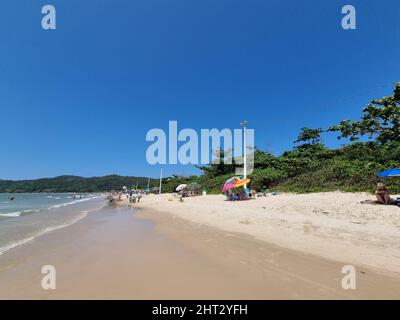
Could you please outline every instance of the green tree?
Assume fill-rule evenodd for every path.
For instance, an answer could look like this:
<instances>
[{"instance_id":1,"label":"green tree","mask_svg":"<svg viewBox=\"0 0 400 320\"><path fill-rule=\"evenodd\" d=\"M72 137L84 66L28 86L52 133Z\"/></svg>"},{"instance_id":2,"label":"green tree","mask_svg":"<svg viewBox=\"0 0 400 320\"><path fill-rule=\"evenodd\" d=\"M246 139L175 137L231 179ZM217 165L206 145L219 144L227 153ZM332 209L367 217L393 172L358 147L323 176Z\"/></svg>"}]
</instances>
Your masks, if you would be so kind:
<instances>
[{"instance_id":1,"label":"green tree","mask_svg":"<svg viewBox=\"0 0 400 320\"><path fill-rule=\"evenodd\" d=\"M203 166L195 166L204 172L203 173L209 178L215 177L228 174L235 172L236 164L235 160L233 156L233 150L223 150L223 147L218 150L213 150L213 161L209 165Z\"/></svg>"},{"instance_id":2,"label":"green tree","mask_svg":"<svg viewBox=\"0 0 400 320\"><path fill-rule=\"evenodd\" d=\"M383 144L400 141L400 83L396 83L392 97L391 95L378 100L372 100L363 110L363 114L360 121L345 120L341 121L339 125L333 126L329 128L329 131L340 132L339 138L349 138L351 142L357 140L361 137L366 136L370 139L374 139Z\"/></svg>"},{"instance_id":3,"label":"green tree","mask_svg":"<svg viewBox=\"0 0 400 320\"><path fill-rule=\"evenodd\" d=\"M305 145L316 144L320 144L322 140L321 139L321 133L324 131L320 128L316 129L306 128L308 127L303 127L299 135L295 141L294 143L299 144Z\"/></svg>"}]
</instances>

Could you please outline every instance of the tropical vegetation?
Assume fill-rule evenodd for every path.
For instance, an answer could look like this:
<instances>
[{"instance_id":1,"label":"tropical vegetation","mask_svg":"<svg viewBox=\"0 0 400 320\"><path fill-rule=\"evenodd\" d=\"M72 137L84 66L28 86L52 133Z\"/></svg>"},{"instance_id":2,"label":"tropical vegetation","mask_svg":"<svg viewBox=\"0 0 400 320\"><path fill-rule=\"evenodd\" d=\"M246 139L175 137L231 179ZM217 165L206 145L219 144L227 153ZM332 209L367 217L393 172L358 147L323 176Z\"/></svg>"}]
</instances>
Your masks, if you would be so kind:
<instances>
[{"instance_id":1,"label":"tropical vegetation","mask_svg":"<svg viewBox=\"0 0 400 320\"><path fill-rule=\"evenodd\" d=\"M255 148L254 153L254 172L248 177L252 179L251 188L259 191L266 190L292 192L343 191L373 191L379 179L375 174L386 169L400 166L400 83L396 83L392 96L384 97L378 100L372 100L362 111L360 120L344 120L337 124L325 129L302 128L297 138L294 142L294 148L278 156ZM217 193L226 180L234 175L237 161L231 161L231 164L224 164L232 153L220 150L219 155L220 163L215 163L208 166L198 167L204 172L201 176L182 177L174 176L164 180L164 191L172 192L176 185L183 183L198 182L209 192ZM329 149L322 142L321 134L336 134L339 140L347 139L349 143L337 149ZM385 183L392 192L400 192L400 178L395 178L385 179Z\"/></svg>"}]
</instances>

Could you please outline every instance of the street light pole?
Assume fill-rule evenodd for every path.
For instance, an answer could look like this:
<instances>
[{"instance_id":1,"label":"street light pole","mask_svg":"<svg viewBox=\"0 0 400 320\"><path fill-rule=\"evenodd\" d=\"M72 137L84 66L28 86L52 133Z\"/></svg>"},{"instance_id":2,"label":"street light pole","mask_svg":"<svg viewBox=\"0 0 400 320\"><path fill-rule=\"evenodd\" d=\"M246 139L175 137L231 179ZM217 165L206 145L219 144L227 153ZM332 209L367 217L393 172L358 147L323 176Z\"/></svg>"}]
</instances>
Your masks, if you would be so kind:
<instances>
[{"instance_id":1,"label":"street light pole","mask_svg":"<svg viewBox=\"0 0 400 320\"><path fill-rule=\"evenodd\" d=\"M160 182L159 193L161 196L162 188L162 169L161 167L160 174Z\"/></svg>"},{"instance_id":2,"label":"street light pole","mask_svg":"<svg viewBox=\"0 0 400 320\"><path fill-rule=\"evenodd\" d=\"M244 172L243 170L244 175L244 179L247 179L247 157L246 152L247 148L246 141L246 131L247 121L241 121L241 126L243 126L243 131L244 145L243 158ZM245 183L244 188L247 188L247 184L246 185Z\"/></svg>"}]
</instances>

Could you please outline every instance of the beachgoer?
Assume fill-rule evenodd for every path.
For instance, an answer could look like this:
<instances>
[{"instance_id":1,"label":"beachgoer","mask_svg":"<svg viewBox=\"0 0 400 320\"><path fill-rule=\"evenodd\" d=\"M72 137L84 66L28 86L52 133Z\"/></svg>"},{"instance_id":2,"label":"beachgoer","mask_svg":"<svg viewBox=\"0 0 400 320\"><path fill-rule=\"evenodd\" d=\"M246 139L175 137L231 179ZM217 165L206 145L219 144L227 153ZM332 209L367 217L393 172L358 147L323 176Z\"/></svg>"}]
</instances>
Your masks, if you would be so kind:
<instances>
[{"instance_id":1,"label":"beachgoer","mask_svg":"<svg viewBox=\"0 0 400 320\"><path fill-rule=\"evenodd\" d=\"M377 185L377 189L375 193L376 198L379 203L384 204L386 205L391 203L392 201L392 199L391 199L388 191L383 183L378 183Z\"/></svg>"},{"instance_id":2,"label":"beachgoer","mask_svg":"<svg viewBox=\"0 0 400 320\"><path fill-rule=\"evenodd\" d=\"M234 194L232 190L233 189L229 189L227 193L228 202L229 201L234 201Z\"/></svg>"},{"instance_id":3,"label":"beachgoer","mask_svg":"<svg viewBox=\"0 0 400 320\"><path fill-rule=\"evenodd\" d=\"M238 194L234 192L232 192L231 197L231 201L238 201L239 199L238 198Z\"/></svg>"}]
</instances>

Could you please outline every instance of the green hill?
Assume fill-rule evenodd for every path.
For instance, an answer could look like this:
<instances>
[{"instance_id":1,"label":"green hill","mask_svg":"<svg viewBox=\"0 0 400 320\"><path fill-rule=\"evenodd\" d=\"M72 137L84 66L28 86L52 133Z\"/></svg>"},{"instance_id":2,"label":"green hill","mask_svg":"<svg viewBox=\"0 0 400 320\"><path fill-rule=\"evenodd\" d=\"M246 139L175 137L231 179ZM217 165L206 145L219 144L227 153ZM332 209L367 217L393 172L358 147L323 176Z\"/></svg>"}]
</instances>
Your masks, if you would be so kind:
<instances>
[{"instance_id":1,"label":"green hill","mask_svg":"<svg viewBox=\"0 0 400 320\"><path fill-rule=\"evenodd\" d=\"M139 188L146 188L148 183L148 178L144 177L135 177L112 175L107 176L86 178L78 176L62 176L51 178L47 178L32 180L21 180L17 181L7 180L0 180L0 192L4 193L37 192L99 192L115 190L121 190L123 186L132 187L138 183ZM158 185L158 180L150 179L150 186Z\"/></svg>"}]
</instances>

